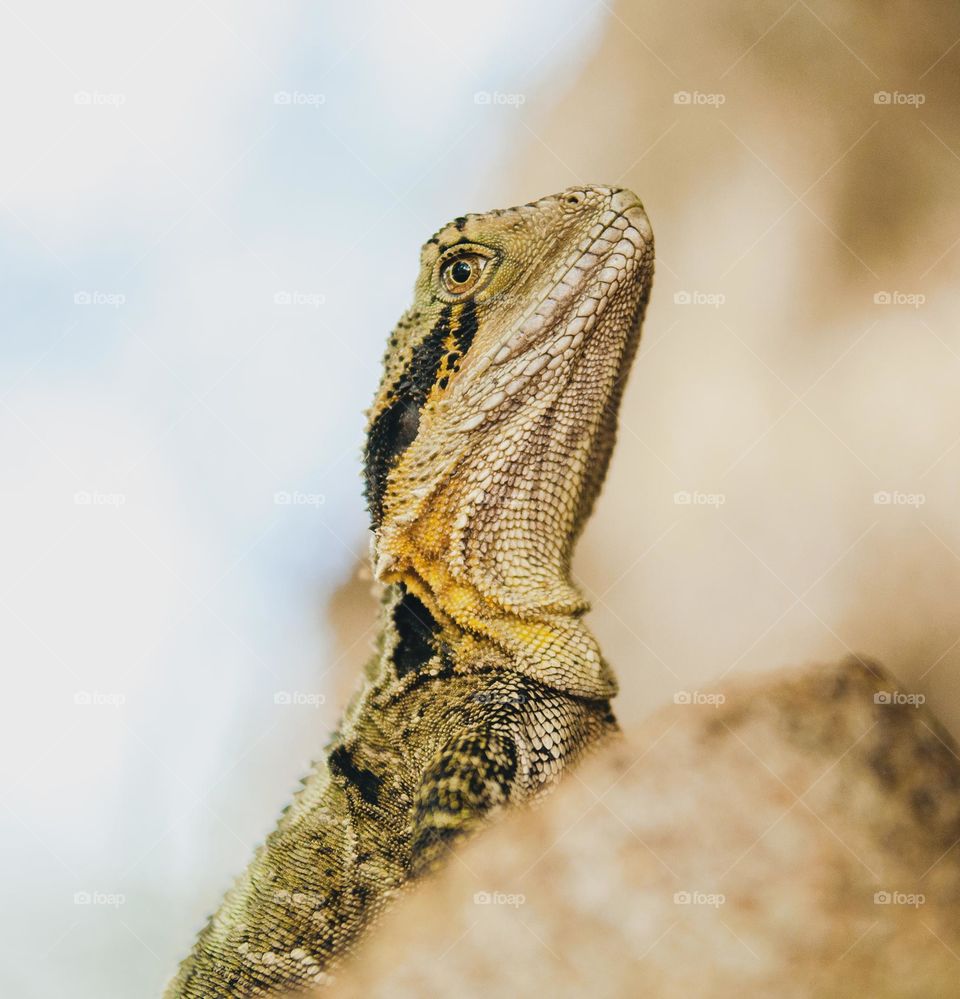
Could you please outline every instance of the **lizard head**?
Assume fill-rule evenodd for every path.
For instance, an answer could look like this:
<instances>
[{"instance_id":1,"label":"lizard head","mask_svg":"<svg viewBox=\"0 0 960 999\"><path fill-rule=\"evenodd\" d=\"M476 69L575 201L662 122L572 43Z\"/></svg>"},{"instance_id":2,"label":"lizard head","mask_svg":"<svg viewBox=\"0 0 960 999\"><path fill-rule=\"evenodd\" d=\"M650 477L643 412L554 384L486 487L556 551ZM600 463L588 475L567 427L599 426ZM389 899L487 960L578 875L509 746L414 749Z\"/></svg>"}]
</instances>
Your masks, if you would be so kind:
<instances>
[{"instance_id":1,"label":"lizard head","mask_svg":"<svg viewBox=\"0 0 960 999\"><path fill-rule=\"evenodd\" d=\"M568 578L572 549L603 480L613 442L620 397L636 346L653 270L653 234L639 199L627 189L576 187L520 207L457 218L424 244L413 304L392 333L384 362L384 375L369 416L365 463L366 493L372 521L375 574L383 583L404 582L439 621L509 647L542 645L556 656L556 631L571 632L587 605Z\"/></svg>"}]
</instances>

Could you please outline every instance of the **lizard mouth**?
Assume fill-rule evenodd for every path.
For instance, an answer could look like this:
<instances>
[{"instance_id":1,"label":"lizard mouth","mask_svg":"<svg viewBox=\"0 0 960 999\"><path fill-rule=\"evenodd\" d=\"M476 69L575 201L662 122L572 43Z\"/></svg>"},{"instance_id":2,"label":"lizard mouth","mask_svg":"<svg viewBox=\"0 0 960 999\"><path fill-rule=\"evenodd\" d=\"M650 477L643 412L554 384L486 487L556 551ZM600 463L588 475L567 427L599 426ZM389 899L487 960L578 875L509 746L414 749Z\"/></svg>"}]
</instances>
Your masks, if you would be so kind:
<instances>
[{"instance_id":1,"label":"lizard mouth","mask_svg":"<svg viewBox=\"0 0 960 999\"><path fill-rule=\"evenodd\" d=\"M573 360L612 302L640 291L635 278L643 271L641 264L652 252L652 232L642 205L630 191L618 191L611 197L609 208L602 213L577 248L556 267L544 292L521 320L509 338L478 359L475 375L499 367L494 377L483 378L485 393L474 413L459 429L470 430L484 422L487 414L493 412L543 370L553 370Z\"/></svg>"}]
</instances>

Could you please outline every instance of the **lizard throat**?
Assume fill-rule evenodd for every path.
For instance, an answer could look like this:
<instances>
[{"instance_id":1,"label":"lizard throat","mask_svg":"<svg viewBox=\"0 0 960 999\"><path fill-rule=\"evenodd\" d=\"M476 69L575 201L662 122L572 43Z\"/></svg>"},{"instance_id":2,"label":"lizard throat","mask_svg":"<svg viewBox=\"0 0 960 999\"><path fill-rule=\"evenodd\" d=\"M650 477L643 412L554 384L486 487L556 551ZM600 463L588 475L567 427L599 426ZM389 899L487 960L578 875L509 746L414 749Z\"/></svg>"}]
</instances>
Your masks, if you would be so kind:
<instances>
[{"instance_id":1,"label":"lizard throat","mask_svg":"<svg viewBox=\"0 0 960 999\"><path fill-rule=\"evenodd\" d=\"M616 695L617 682L601 655L596 640L579 615L551 614L525 616L509 613L478 614L476 604L470 595L435 579L431 586L410 573L390 582L398 596L391 613L396 642L391 659L399 679L419 669L440 649L443 668L464 672L494 669L512 670L573 696L604 700ZM460 600L464 606L452 606Z\"/></svg>"}]
</instances>

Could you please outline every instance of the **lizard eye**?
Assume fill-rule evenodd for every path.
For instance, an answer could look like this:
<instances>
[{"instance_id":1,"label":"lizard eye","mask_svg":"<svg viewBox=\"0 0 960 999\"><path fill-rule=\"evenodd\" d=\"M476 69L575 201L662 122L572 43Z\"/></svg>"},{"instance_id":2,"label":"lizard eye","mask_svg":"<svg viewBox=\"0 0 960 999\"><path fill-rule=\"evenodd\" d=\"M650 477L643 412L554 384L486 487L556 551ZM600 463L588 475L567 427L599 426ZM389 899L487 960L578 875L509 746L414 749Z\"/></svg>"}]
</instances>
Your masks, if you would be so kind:
<instances>
[{"instance_id":1,"label":"lizard eye","mask_svg":"<svg viewBox=\"0 0 960 999\"><path fill-rule=\"evenodd\" d=\"M464 296L476 288L489 261L486 257L474 252L465 252L452 257L444 262L440 270L440 281L443 288L448 294L455 296Z\"/></svg>"},{"instance_id":2,"label":"lizard eye","mask_svg":"<svg viewBox=\"0 0 960 999\"><path fill-rule=\"evenodd\" d=\"M449 272L451 283L459 284L464 284L469 280L473 273L473 266L471 262L467 260L458 260L450 267Z\"/></svg>"}]
</instances>

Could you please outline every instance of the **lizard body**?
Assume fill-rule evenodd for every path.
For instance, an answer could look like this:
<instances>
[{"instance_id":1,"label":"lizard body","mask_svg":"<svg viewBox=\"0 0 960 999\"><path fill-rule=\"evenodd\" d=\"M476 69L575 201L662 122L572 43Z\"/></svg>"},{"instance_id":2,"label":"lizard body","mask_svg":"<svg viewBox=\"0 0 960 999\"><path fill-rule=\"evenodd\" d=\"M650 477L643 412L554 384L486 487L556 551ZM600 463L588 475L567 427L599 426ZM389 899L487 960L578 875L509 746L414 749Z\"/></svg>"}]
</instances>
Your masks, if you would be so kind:
<instances>
[{"instance_id":1,"label":"lizard body","mask_svg":"<svg viewBox=\"0 0 960 999\"><path fill-rule=\"evenodd\" d=\"M362 683L321 761L200 936L166 993L169 999L264 996L325 981L365 927L406 883L436 863L452 840L471 831L500 806L532 800L616 726L609 704L616 684L581 616L588 607L569 579L572 548L602 483L613 442L620 396L636 347L652 275L654 240L639 200L623 188L575 188L518 208L457 218L424 244L414 302L389 339L381 384L369 415L364 467L375 576L383 584L380 637Z\"/></svg>"}]
</instances>

